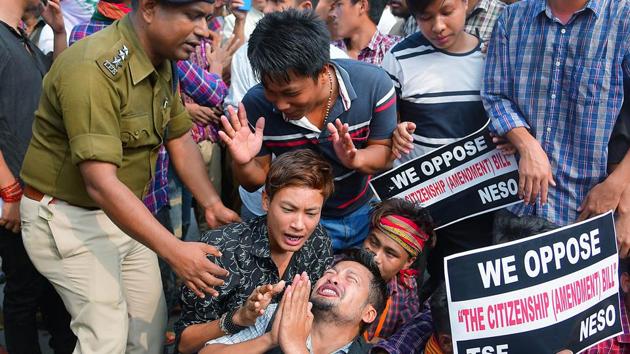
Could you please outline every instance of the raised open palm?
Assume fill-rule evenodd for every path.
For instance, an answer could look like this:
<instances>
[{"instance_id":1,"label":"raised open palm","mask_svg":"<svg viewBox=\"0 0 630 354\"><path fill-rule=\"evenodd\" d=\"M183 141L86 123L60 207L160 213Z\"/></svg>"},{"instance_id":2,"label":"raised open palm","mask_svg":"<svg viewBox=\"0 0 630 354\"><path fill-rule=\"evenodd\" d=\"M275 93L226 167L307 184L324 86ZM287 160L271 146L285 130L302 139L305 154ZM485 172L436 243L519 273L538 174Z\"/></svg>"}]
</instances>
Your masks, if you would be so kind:
<instances>
[{"instance_id":1,"label":"raised open palm","mask_svg":"<svg viewBox=\"0 0 630 354\"><path fill-rule=\"evenodd\" d=\"M242 165L249 163L259 152L261 148L263 139L264 119L262 116L256 121L255 132L251 131L243 105L239 103L239 108L237 113L232 107L228 108L229 119L224 116L220 117L223 128L219 133L220 138L225 144L235 163Z\"/></svg>"}]
</instances>

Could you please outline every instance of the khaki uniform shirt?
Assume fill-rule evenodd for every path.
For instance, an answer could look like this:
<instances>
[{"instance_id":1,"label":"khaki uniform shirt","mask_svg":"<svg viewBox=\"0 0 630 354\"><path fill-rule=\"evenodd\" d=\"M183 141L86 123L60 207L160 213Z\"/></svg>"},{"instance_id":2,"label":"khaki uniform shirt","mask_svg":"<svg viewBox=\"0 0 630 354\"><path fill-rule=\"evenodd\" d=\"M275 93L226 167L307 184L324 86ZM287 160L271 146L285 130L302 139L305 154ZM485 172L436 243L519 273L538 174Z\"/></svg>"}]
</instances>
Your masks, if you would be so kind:
<instances>
[{"instance_id":1,"label":"khaki uniform shirt","mask_svg":"<svg viewBox=\"0 0 630 354\"><path fill-rule=\"evenodd\" d=\"M154 173L158 149L164 140L179 137L188 132L192 124L189 116L185 110L175 85L170 61L164 61L158 68L154 67L141 47L128 15L101 31L75 44L63 52L54 63L48 75L44 78L42 95L33 126L33 136L26 155L21 174L25 183L44 193L78 206L97 207L96 203L88 196L78 166L82 161L93 160L115 164L118 168L117 176L138 198L142 198Z\"/></svg>"}]
</instances>

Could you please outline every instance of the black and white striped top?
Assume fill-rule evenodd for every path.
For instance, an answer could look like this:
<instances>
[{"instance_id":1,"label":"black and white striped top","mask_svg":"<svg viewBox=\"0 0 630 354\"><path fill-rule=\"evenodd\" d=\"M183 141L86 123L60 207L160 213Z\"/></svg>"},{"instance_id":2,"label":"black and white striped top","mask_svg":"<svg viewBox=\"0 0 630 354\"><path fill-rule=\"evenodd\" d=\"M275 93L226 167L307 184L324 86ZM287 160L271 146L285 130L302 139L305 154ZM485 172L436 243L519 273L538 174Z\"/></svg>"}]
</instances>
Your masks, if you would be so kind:
<instances>
[{"instance_id":1,"label":"black and white striped top","mask_svg":"<svg viewBox=\"0 0 630 354\"><path fill-rule=\"evenodd\" d=\"M448 53L435 47L420 33L415 33L397 45L385 56L382 66L389 74L394 82L398 97L398 110L401 121L410 121L416 123L416 129L413 135L416 148L410 154L402 157L401 163L425 154L438 147L455 141L476 131L485 125L488 119L481 101L480 92L484 62L484 57L479 45L469 53L456 54Z\"/></svg>"}]
</instances>

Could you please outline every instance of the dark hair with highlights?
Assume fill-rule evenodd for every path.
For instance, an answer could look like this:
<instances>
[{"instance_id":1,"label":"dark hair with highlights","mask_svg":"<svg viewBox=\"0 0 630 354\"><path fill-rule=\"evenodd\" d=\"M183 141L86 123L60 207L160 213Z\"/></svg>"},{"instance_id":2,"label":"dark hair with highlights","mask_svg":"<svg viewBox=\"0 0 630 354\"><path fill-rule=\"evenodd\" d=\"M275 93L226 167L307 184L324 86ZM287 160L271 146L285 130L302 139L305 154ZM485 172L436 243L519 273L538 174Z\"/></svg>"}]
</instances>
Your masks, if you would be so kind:
<instances>
[{"instance_id":1,"label":"dark hair with highlights","mask_svg":"<svg viewBox=\"0 0 630 354\"><path fill-rule=\"evenodd\" d=\"M369 270L372 276L369 289L368 298L368 303L374 307L378 314L382 313L385 307L388 293L387 284L383 278L372 254L362 249L354 249L350 251L343 254L345 255L336 263L347 261L356 262L362 265ZM360 329L360 333L363 333L371 323L363 323Z\"/></svg>"},{"instance_id":2,"label":"dark hair with highlights","mask_svg":"<svg viewBox=\"0 0 630 354\"><path fill-rule=\"evenodd\" d=\"M266 178L265 191L270 201L275 193L284 188L294 186L311 188L317 190L321 190L325 200L332 194L334 188L333 177L333 173L331 165L315 152L308 149L301 149L285 153L276 158L272 163Z\"/></svg>"},{"instance_id":3,"label":"dark hair with highlights","mask_svg":"<svg viewBox=\"0 0 630 354\"><path fill-rule=\"evenodd\" d=\"M254 74L265 86L265 82L289 82L289 74L292 73L297 76L310 77L316 80L329 60L330 54L330 35L324 22L312 11L301 11L294 9L289 9L285 11L267 14L259 21L248 42L248 55Z\"/></svg>"},{"instance_id":4,"label":"dark hair with highlights","mask_svg":"<svg viewBox=\"0 0 630 354\"><path fill-rule=\"evenodd\" d=\"M409 10L409 11L414 18L416 18L420 16L425 12L427 7L436 1L444 2L443 1L445 0L406 0L407 6Z\"/></svg>"}]
</instances>

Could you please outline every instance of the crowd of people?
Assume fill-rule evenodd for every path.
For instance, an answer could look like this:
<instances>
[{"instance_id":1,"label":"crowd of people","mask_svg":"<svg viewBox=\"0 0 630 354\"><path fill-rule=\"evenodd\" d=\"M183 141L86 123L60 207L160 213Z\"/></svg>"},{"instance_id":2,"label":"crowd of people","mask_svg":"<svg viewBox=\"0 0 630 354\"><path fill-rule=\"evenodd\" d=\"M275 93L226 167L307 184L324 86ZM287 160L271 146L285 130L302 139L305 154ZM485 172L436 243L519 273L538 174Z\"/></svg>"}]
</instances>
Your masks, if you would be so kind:
<instances>
[{"instance_id":1,"label":"crowd of people","mask_svg":"<svg viewBox=\"0 0 630 354\"><path fill-rule=\"evenodd\" d=\"M630 72L630 1L624 0L176 0L2 0L0 8L0 254L6 282L3 307L6 350L10 353L39 354L38 327L43 325L51 334L50 347L57 353L164 353L165 344L179 353L453 353L444 266L446 256L532 235L614 210L620 262L621 317L624 333L588 349L588 353L629 353L630 246L630 124ZM498 148L517 157L521 203L437 229L428 209L403 199L376 200L369 182L374 176L483 129L489 129ZM189 240L191 224L198 224L199 241Z\"/></svg>"}]
</instances>

